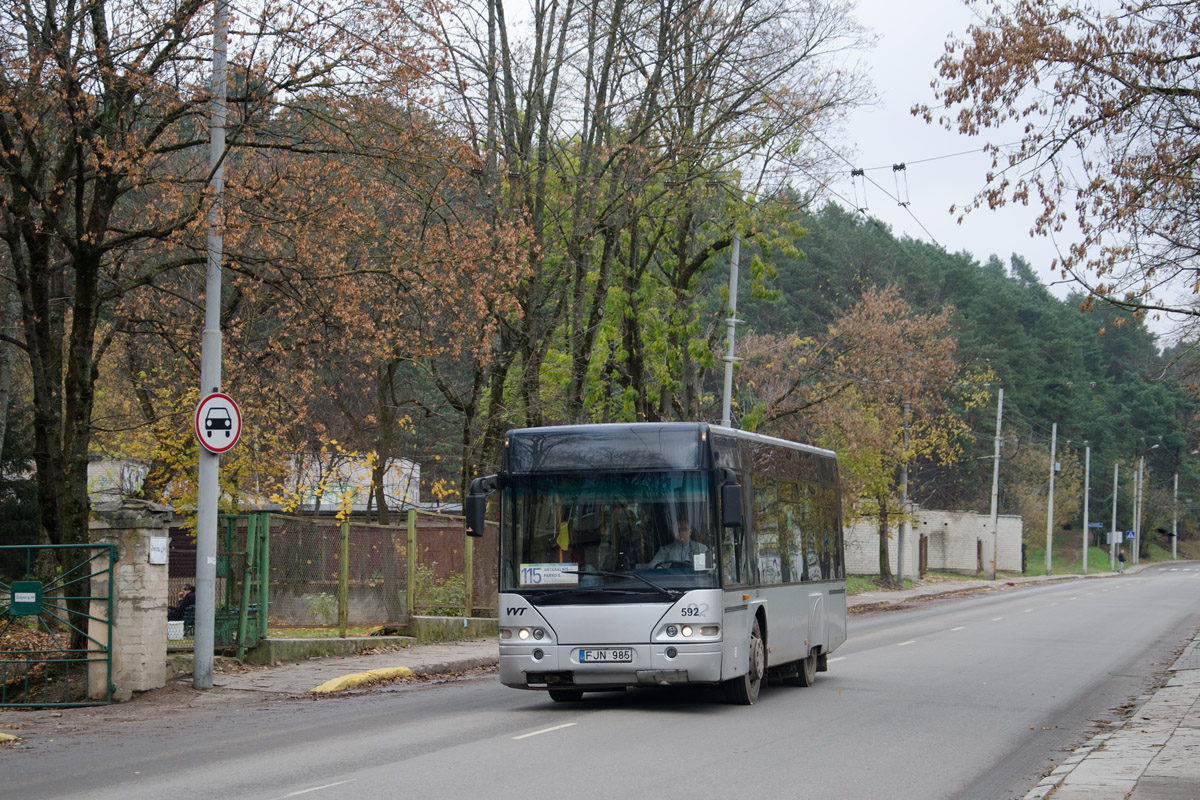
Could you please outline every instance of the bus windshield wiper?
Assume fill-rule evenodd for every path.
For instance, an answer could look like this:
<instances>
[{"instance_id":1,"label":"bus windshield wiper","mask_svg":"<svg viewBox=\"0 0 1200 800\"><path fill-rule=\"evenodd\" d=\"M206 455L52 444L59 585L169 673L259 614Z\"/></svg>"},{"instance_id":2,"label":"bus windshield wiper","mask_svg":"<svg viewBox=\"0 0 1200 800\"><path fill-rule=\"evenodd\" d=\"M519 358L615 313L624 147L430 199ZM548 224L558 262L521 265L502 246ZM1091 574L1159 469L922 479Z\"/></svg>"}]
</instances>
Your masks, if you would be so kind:
<instances>
[{"instance_id":1,"label":"bus windshield wiper","mask_svg":"<svg viewBox=\"0 0 1200 800\"><path fill-rule=\"evenodd\" d=\"M645 590L634 590L603 586L587 586L554 590L535 595L524 595L529 601L535 605L542 601L558 598L564 596L579 597L588 593L597 594L614 594L645 597Z\"/></svg>"},{"instance_id":2,"label":"bus windshield wiper","mask_svg":"<svg viewBox=\"0 0 1200 800\"><path fill-rule=\"evenodd\" d=\"M587 571L577 570L564 570L563 574L592 575L599 575L621 579L632 578L645 584L656 592L661 594L674 602L683 596L683 591L670 589L653 582L645 577L631 572L627 573L593 568Z\"/></svg>"}]
</instances>

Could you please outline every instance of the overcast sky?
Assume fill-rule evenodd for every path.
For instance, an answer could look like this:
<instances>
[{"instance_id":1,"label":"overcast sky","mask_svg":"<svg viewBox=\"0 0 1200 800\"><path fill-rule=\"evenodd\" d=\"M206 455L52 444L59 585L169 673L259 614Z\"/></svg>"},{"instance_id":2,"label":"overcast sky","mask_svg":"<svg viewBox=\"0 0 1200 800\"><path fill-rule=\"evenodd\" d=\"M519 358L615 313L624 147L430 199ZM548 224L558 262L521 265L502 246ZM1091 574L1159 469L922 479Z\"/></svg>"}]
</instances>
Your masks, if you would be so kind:
<instances>
[{"instance_id":1,"label":"overcast sky","mask_svg":"<svg viewBox=\"0 0 1200 800\"><path fill-rule=\"evenodd\" d=\"M999 211L975 211L959 226L949 207L966 205L983 185L991 160L981 152L985 140L952 133L910 114L913 104L934 102L930 82L935 76L935 61L943 52L948 33L962 34L974 18L960 0L858 0L858 18L880 38L876 47L863 56L878 95L877 104L853 114L845 132L857 148L856 165L866 170L865 193L863 180L853 181L847 167L834 190L849 203L867 207L867 213L889 224L895 234L938 243L950 252L968 251L981 262L994 253L1006 262L1014 251L1028 259L1045 284L1061 280L1049 270L1056 251L1052 242L1028 235L1035 215L1032 207L1007 207ZM1055 295L1063 298L1071 287L1064 285L1050 286ZM894 173L890 165L905 163L904 173ZM893 197L908 201L907 211Z\"/></svg>"}]
</instances>

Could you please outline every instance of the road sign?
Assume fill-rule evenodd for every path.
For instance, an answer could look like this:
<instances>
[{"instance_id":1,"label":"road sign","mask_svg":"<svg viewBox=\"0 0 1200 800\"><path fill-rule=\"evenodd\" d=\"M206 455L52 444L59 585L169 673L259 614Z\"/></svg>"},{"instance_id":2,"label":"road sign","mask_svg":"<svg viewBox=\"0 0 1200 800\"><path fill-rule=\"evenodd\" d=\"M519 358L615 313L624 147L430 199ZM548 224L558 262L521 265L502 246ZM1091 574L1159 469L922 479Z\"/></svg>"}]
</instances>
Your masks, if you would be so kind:
<instances>
[{"instance_id":1,"label":"road sign","mask_svg":"<svg viewBox=\"0 0 1200 800\"><path fill-rule=\"evenodd\" d=\"M238 442L242 427L242 417L236 402L230 397L222 393L214 393L203 398L197 407L194 420L194 428L198 439L203 447L213 453L220 454L228 451Z\"/></svg>"},{"instance_id":2,"label":"road sign","mask_svg":"<svg viewBox=\"0 0 1200 800\"><path fill-rule=\"evenodd\" d=\"M1134 540L1136 535L1134 531L1126 531L1125 536L1126 540L1130 541Z\"/></svg>"},{"instance_id":3,"label":"road sign","mask_svg":"<svg viewBox=\"0 0 1200 800\"><path fill-rule=\"evenodd\" d=\"M1103 528L1105 523L1100 522L1090 522L1087 527L1094 528Z\"/></svg>"}]
</instances>

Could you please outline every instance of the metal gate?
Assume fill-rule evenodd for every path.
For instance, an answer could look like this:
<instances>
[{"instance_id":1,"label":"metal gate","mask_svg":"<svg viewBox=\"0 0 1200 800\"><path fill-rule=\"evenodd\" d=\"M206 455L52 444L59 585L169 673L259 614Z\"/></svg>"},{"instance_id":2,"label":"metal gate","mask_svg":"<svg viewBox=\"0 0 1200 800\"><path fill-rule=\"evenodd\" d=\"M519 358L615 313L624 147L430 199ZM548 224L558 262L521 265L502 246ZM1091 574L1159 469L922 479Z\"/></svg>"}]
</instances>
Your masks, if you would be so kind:
<instances>
[{"instance_id":1,"label":"metal gate","mask_svg":"<svg viewBox=\"0 0 1200 800\"><path fill-rule=\"evenodd\" d=\"M112 701L112 654L111 650L113 578L117 553L113 544L0 546L0 707L101 705Z\"/></svg>"},{"instance_id":2,"label":"metal gate","mask_svg":"<svg viewBox=\"0 0 1200 800\"><path fill-rule=\"evenodd\" d=\"M246 648L253 647L267 632L266 596L267 584L264 574L268 566L269 515L265 513L221 515L219 523L217 574L217 595L215 617L214 644L219 647L237 646L237 659L242 660Z\"/></svg>"}]
</instances>

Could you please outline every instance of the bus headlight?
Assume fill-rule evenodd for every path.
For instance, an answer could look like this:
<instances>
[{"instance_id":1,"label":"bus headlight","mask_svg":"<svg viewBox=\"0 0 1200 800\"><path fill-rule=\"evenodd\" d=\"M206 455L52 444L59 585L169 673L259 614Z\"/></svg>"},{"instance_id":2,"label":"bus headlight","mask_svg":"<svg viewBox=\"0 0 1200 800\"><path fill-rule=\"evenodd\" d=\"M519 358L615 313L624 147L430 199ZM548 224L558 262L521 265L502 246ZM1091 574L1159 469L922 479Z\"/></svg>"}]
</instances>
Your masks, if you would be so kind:
<instances>
[{"instance_id":1,"label":"bus headlight","mask_svg":"<svg viewBox=\"0 0 1200 800\"><path fill-rule=\"evenodd\" d=\"M530 636L530 630L526 628L523 628L518 631L518 638L522 640L527 640Z\"/></svg>"},{"instance_id":2,"label":"bus headlight","mask_svg":"<svg viewBox=\"0 0 1200 800\"><path fill-rule=\"evenodd\" d=\"M693 628L689 625L684 625L681 630L682 635L685 637L691 637L693 633Z\"/></svg>"},{"instance_id":3,"label":"bus headlight","mask_svg":"<svg viewBox=\"0 0 1200 800\"><path fill-rule=\"evenodd\" d=\"M674 637L678 634L678 630L677 626L673 625L668 625L665 631L668 637Z\"/></svg>"},{"instance_id":4,"label":"bus headlight","mask_svg":"<svg viewBox=\"0 0 1200 800\"><path fill-rule=\"evenodd\" d=\"M506 640L512 638L512 629L502 628L500 631L500 638Z\"/></svg>"},{"instance_id":5,"label":"bus headlight","mask_svg":"<svg viewBox=\"0 0 1200 800\"><path fill-rule=\"evenodd\" d=\"M533 638L536 640L541 640L545 635L543 630L539 628L533 630Z\"/></svg>"},{"instance_id":6,"label":"bus headlight","mask_svg":"<svg viewBox=\"0 0 1200 800\"><path fill-rule=\"evenodd\" d=\"M709 625L700 627L700 634L703 636L715 636L719 634L719 625Z\"/></svg>"}]
</instances>

